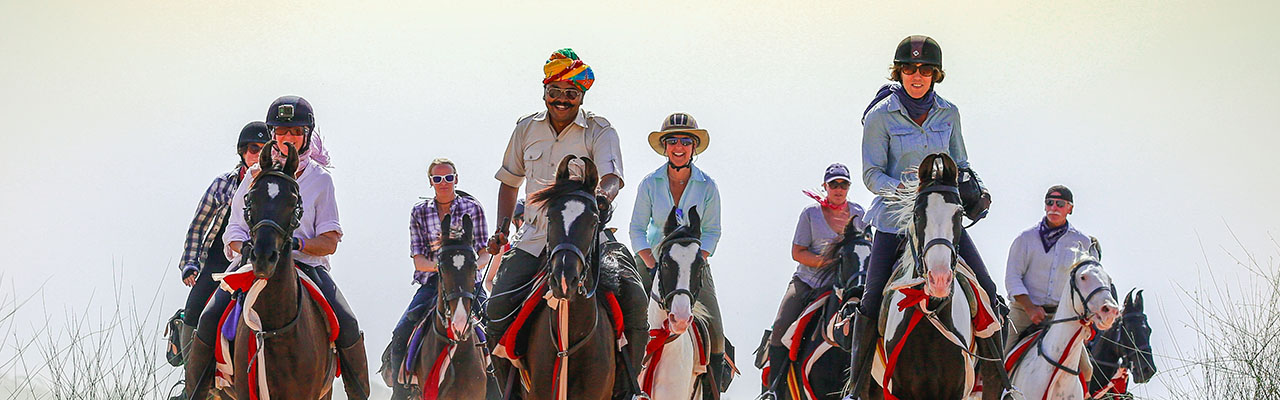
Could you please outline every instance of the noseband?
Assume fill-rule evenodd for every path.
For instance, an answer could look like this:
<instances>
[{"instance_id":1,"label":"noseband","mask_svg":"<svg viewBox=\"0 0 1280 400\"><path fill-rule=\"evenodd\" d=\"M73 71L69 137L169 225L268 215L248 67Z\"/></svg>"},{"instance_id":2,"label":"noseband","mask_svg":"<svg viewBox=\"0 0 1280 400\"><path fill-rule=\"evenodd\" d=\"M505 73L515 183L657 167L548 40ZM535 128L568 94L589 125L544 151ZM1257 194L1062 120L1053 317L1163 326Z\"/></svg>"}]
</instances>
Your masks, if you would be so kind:
<instances>
[{"instance_id":1,"label":"noseband","mask_svg":"<svg viewBox=\"0 0 1280 400\"><path fill-rule=\"evenodd\" d=\"M598 261L600 251L599 246L599 234L603 228L598 216L598 208L596 197L582 190L578 190L564 194L564 196L573 196L586 200L588 209L584 211L597 215L597 221L592 230L591 235L589 252L585 252L578 246L570 241L563 242L555 246L547 255L544 267L549 270L550 264L556 254L567 251L575 256L583 265L585 269L594 269L597 276L593 282L593 286L588 292L585 286L586 274L580 274L572 285L577 287L578 294L588 298L593 297L598 287L600 270L593 261Z\"/></svg>"}]
</instances>

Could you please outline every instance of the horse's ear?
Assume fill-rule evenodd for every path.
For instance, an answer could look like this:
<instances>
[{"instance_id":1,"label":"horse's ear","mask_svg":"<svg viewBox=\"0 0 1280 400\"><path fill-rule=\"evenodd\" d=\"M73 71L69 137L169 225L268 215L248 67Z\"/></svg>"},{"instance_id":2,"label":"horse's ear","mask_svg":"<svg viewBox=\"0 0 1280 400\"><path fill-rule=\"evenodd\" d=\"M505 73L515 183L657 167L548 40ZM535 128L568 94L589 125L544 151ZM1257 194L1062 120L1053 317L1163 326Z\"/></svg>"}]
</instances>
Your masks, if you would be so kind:
<instances>
[{"instance_id":1,"label":"horse's ear","mask_svg":"<svg viewBox=\"0 0 1280 400\"><path fill-rule=\"evenodd\" d=\"M272 166L272 157L271 155L274 150L276 142L275 140L270 140L272 141L267 142L259 153L259 169L265 170Z\"/></svg>"},{"instance_id":2,"label":"horse's ear","mask_svg":"<svg viewBox=\"0 0 1280 400\"><path fill-rule=\"evenodd\" d=\"M590 193L595 193L595 190L598 184L599 177L597 176L598 172L596 166L590 158L582 157L580 159L585 163L583 180L584 188Z\"/></svg>"},{"instance_id":3,"label":"horse's ear","mask_svg":"<svg viewBox=\"0 0 1280 400\"><path fill-rule=\"evenodd\" d=\"M940 178L947 184L954 186L958 185L959 168L952 158L943 152L940 156L942 163L942 171L940 171Z\"/></svg>"},{"instance_id":4,"label":"horse's ear","mask_svg":"<svg viewBox=\"0 0 1280 400\"><path fill-rule=\"evenodd\" d=\"M1124 306L1125 308L1129 308L1133 303L1134 299L1134 294L1137 289L1135 288L1129 291L1126 296L1124 302Z\"/></svg>"},{"instance_id":5,"label":"horse's ear","mask_svg":"<svg viewBox=\"0 0 1280 400\"><path fill-rule=\"evenodd\" d=\"M450 240L451 232L451 225L452 213L448 213L442 217L441 226L441 238L442 242L445 241Z\"/></svg>"},{"instance_id":6,"label":"horse's ear","mask_svg":"<svg viewBox=\"0 0 1280 400\"><path fill-rule=\"evenodd\" d=\"M465 214L462 218L462 222L463 236L462 238L464 242L470 244L473 240L473 230L472 219L470 214Z\"/></svg>"},{"instance_id":7,"label":"horse's ear","mask_svg":"<svg viewBox=\"0 0 1280 400\"><path fill-rule=\"evenodd\" d=\"M668 235L676 229L678 228L679 224L677 213L677 208L673 207L670 212L663 230L663 234L664 236Z\"/></svg>"},{"instance_id":8,"label":"horse's ear","mask_svg":"<svg viewBox=\"0 0 1280 400\"><path fill-rule=\"evenodd\" d=\"M937 158L938 154L930 154L925 157L920 164L917 170L917 174L919 182L919 188L924 188L930 185L935 180L934 163Z\"/></svg>"},{"instance_id":9,"label":"horse's ear","mask_svg":"<svg viewBox=\"0 0 1280 400\"><path fill-rule=\"evenodd\" d=\"M689 215L690 227L696 235L701 236L701 223L700 216L697 211L696 206L692 206L689 211Z\"/></svg>"},{"instance_id":10,"label":"horse's ear","mask_svg":"<svg viewBox=\"0 0 1280 400\"><path fill-rule=\"evenodd\" d=\"M558 165L556 176L556 181L566 181L570 179L569 165L570 161L577 157L573 155L566 155Z\"/></svg>"},{"instance_id":11,"label":"horse's ear","mask_svg":"<svg viewBox=\"0 0 1280 400\"><path fill-rule=\"evenodd\" d=\"M288 150L288 154L284 165L283 170L288 176L292 177L296 176L296 174L299 162L297 150L292 143L285 142Z\"/></svg>"},{"instance_id":12,"label":"horse's ear","mask_svg":"<svg viewBox=\"0 0 1280 400\"><path fill-rule=\"evenodd\" d=\"M1143 290L1138 290L1135 297L1135 304L1137 311L1141 312L1145 312L1144 309L1144 305Z\"/></svg>"}]
</instances>

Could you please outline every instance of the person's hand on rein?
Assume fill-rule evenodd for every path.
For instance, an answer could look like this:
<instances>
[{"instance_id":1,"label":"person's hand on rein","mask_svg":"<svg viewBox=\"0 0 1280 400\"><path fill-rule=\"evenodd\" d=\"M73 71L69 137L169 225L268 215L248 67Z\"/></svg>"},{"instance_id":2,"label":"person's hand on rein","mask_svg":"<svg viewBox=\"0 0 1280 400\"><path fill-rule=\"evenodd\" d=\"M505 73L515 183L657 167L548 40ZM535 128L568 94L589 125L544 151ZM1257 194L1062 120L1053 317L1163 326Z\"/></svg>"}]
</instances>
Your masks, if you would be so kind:
<instances>
[{"instance_id":1,"label":"person's hand on rein","mask_svg":"<svg viewBox=\"0 0 1280 400\"><path fill-rule=\"evenodd\" d=\"M508 243L506 233L502 230L498 230L492 235L488 241L486 249L487 252L492 255L498 255L502 250L504 246Z\"/></svg>"}]
</instances>

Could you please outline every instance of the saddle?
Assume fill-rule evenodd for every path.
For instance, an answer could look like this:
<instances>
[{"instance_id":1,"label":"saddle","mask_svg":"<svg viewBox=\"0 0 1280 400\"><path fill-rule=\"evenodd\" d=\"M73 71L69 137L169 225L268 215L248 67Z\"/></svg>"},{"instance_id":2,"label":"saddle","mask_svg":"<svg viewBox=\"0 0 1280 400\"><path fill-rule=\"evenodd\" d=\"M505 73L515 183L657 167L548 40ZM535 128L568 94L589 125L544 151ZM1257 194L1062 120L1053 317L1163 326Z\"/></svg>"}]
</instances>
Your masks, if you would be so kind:
<instances>
[{"instance_id":1,"label":"saddle","mask_svg":"<svg viewBox=\"0 0 1280 400\"><path fill-rule=\"evenodd\" d=\"M235 380L233 363L234 343L241 319L245 318L247 322L256 319L256 314L244 306L251 305L266 281L257 279L250 264L245 264L233 272L213 275L214 280L220 281L220 288L234 294L219 320L217 335L214 345L215 371L215 388L231 388ZM339 324L333 308L315 283L302 271L298 270L298 282L305 290L299 291L299 304L308 296L324 313L329 333L328 337L331 349L339 331ZM257 353L261 344L261 339L249 343L249 354ZM331 368L335 377L340 376L341 371L336 364L336 359ZM254 374L254 370L262 371L258 367L260 363L252 363L249 374Z\"/></svg>"}]
</instances>

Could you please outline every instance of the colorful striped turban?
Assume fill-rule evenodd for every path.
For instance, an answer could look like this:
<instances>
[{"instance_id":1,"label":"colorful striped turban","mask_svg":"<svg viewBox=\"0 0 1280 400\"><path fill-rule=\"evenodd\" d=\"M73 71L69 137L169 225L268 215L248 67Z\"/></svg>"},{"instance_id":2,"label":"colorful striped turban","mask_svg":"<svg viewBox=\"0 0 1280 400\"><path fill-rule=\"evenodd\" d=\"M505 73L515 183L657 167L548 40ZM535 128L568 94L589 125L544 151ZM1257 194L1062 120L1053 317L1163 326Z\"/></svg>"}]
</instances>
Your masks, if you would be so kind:
<instances>
[{"instance_id":1,"label":"colorful striped turban","mask_svg":"<svg viewBox=\"0 0 1280 400\"><path fill-rule=\"evenodd\" d=\"M589 66L582 62L573 50L569 48L563 48L553 53L544 65L545 78L543 84L560 81L570 82L583 91L587 91L592 85L594 81L594 75L592 70Z\"/></svg>"}]
</instances>

